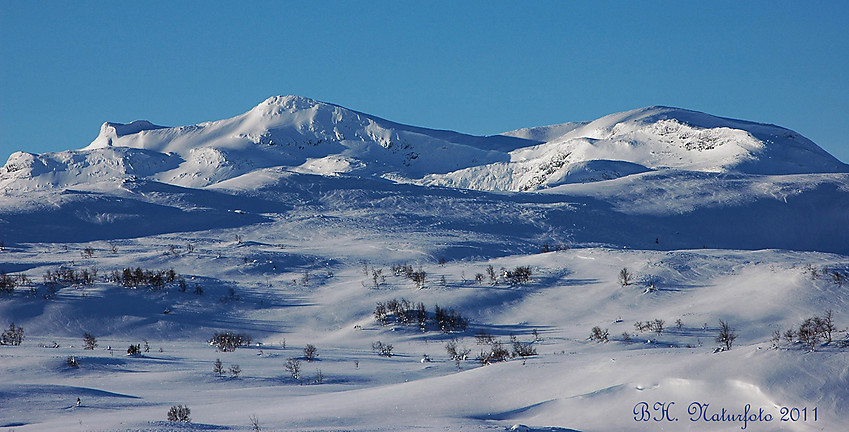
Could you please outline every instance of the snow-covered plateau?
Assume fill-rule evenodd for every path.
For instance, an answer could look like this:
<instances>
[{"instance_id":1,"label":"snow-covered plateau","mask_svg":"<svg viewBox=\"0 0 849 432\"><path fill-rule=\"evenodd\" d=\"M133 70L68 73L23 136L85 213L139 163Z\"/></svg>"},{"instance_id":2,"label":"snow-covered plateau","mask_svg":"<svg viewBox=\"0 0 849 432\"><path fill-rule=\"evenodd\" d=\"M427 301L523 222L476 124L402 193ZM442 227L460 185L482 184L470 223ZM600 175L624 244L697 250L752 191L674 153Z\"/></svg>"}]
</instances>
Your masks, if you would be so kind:
<instances>
[{"instance_id":1,"label":"snow-covered plateau","mask_svg":"<svg viewBox=\"0 0 849 432\"><path fill-rule=\"evenodd\" d=\"M597 120L523 129L489 137L415 127L297 96L277 96L234 118L169 128L146 121L103 124L97 137L83 149L41 154L13 153L0 173L0 431L404 431L417 430L648 431L662 430L843 431L849 416L849 167L794 131L777 126L723 118L678 108L650 107L606 116Z\"/></svg>"}]
</instances>

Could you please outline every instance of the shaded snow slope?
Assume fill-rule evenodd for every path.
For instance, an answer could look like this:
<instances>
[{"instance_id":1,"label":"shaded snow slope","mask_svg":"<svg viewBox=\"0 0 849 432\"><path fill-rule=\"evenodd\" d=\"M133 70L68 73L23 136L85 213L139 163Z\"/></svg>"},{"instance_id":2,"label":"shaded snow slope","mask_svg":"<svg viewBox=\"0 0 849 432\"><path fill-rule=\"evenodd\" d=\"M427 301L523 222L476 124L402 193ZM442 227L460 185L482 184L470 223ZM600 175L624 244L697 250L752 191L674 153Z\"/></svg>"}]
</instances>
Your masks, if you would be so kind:
<instances>
[{"instance_id":1,"label":"shaded snow slope","mask_svg":"<svg viewBox=\"0 0 849 432\"><path fill-rule=\"evenodd\" d=\"M693 400L738 414L748 405L772 414L773 422L749 422L745 430L840 430L847 420L847 349L836 342L846 340L849 310L844 288L812 271L849 269L847 257L810 252L706 250L647 251L583 247L548 253L513 254L491 259L467 256L438 263L441 249L461 243L463 236L443 236L439 229L381 230L351 220L356 210L309 219L305 208L290 217L238 227L109 241L29 244L7 249L0 270L28 273L35 282L0 297L0 318L27 329L22 346L0 346L1 426L18 431L99 431L250 430L249 417L255 415L264 430L388 431L437 430L502 431L521 423L536 431L578 431L741 430L743 421L691 421L686 409ZM372 316L376 303L401 298L455 309L471 320L468 330L448 333L390 322L383 326ZM773 348L771 331L791 329L827 308L835 310L835 342L818 344L811 353L798 342L782 340ZM119 286L109 279L110 271L134 267L175 270L189 282L187 292L174 282L161 289ZM511 347L510 336L534 348L538 354L483 366L473 358L490 346L476 342L481 331ZM101 272L92 285L49 286L34 277L64 265L77 270L96 268ZM251 334L255 343L231 352L218 352L206 342L213 332L227 330ZM509 284L499 271L494 282L473 280L490 265L497 269L528 265L533 274L528 284ZM668 422L641 422L633 419L639 402L674 402ZM417 289L408 278L391 273L390 264L409 262L427 272L427 288ZM730 321L738 336L731 351L717 352L718 320ZM164 422L169 406L189 405L193 424L182 426ZM808 408L808 419L780 424L781 407ZM451 340L471 351L468 358L453 362L444 346ZM242 368L239 377L212 372L215 360ZM594 326L609 330L609 342L597 343L586 339ZM394 345L393 357L380 356L370 348L377 341ZM635 322L665 321L663 332L635 329ZM283 367L288 359L300 359L301 375L295 380ZM635 275L631 285L619 285L615 275L625 266ZM93 332L99 343L93 351L81 347L82 333ZM150 344L150 352L125 356L128 344ZM307 343L318 347L318 359L308 363L302 356ZM386 276L381 287L372 287L371 268ZM503 244L515 247L518 239L502 235ZM67 357L74 357L80 366L68 367Z\"/></svg>"},{"instance_id":2,"label":"shaded snow slope","mask_svg":"<svg viewBox=\"0 0 849 432\"><path fill-rule=\"evenodd\" d=\"M784 176L762 176L683 172L650 172L603 182L562 185L540 194L503 194L393 183L383 179L353 179L274 170L250 173L204 189L185 188L143 179L122 182L116 189L82 191L69 189L64 192L34 191L24 196L8 196L0 201L0 234L7 245L48 241L86 241L243 226L283 218L306 232L331 225L344 239L351 232L372 231L376 235L405 242L423 232L446 244L441 253L447 258L486 257L538 250L542 244L605 245L643 249L672 250L686 248L783 249L849 253L849 184L849 174L831 174Z\"/></svg>"}]
</instances>

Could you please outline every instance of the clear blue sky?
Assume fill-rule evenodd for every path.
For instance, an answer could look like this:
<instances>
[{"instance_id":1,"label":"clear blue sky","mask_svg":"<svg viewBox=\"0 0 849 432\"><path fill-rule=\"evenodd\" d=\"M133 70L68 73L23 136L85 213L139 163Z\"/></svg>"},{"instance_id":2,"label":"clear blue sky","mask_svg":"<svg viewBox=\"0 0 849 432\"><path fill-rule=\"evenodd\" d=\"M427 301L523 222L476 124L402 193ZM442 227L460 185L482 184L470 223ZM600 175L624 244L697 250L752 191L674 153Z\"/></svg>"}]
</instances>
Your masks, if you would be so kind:
<instances>
[{"instance_id":1,"label":"clear blue sky","mask_svg":"<svg viewBox=\"0 0 849 432\"><path fill-rule=\"evenodd\" d=\"M0 1L0 165L14 151L44 152L85 147L95 137L103 121L129 122L140 118L171 127L230 117L242 113L271 95L296 94L337 104L399 122L477 134L493 134L517 128L591 119L615 112L651 105L679 106L722 116L784 125L808 137L845 162L849 162L849 1L690 2L686 1L546 2L407 1L269 2L168 1L164 2L110 1Z\"/></svg>"}]
</instances>

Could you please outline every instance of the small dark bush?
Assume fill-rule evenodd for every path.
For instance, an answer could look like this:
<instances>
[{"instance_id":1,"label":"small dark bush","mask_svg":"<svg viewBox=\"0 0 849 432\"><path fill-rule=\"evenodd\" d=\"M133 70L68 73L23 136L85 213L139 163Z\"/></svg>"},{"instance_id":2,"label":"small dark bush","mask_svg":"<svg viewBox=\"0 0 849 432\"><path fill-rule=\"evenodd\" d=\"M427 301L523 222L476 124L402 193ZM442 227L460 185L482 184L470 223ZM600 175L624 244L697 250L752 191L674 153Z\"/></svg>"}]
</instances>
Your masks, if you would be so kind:
<instances>
[{"instance_id":1,"label":"small dark bush","mask_svg":"<svg viewBox=\"0 0 849 432\"><path fill-rule=\"evenodd\" d=\"M249 345L252 339L250 335L238 333L239 334L228 331L223 332L216 332L210 340L209 343L214 346L220 351L225 352L230 352L235 351L236 348Z\"/></svg>"},{"instance_id":2,"label":"small dark bush","mask_svg":"<svg viewBox=\"0 0 849 432\"><path fill-rule=\"evenodd\" d=\"M450 359L458 362L467 359L471 351L472 350L464 347L459 347L456 339L452 339L447 342L445 347Z\"/></svg>"},{"instance_id":3,"label":"small dark bush","mask_svg":"<svg viewBox=\"0 0 849 432\"><path fill-rule=\"evenodd\" d=\"M111 277L113 281L122 285L122 286L135 288L144 286L154 290L162 289L167 283L171 283L181 277L172 269L156 271L152 270L144 270L139 267L134 269L125 268L121 271L113 271Z\"/></svg>"},{"instance_id":4,"label":"small dark bush","mask_svg":"<svg viewBox=\"0 0 849 432\"><path fill-rule=\"evenodd\" d=\"M376 320L385 325L394 320L395 324L406 325L417 325L422 331L426 331L428 327L428 313L424 304L420 302L416 304L404 298L399 299L392 299L385 302L378 302L373 313ZM460 313L451 308L447 309L440 308L437 304L434 311L433 318L433 324L443 332L462 331L466 329L468 322Z\"/></svg>"},{"instance_id":5,"label":"small dark bush","mask_svg":"<svg viewBox=\"0 0 849 432\"><path fill-rule=\"evenodd\" d=\"M91 334L87 332L85 332L83 338L83 342L85 351L86 350L94 350L97 345L97 341L95 337Z\"/></svg>"},{"instance_id":6,"label":"small dark bush","mask_svg":"<svg viewBox=\"0 0 849 432\"><path fill-rule=\"evenodd\" d=\"M494 342L495 340L493 336L487 333L483 330L482 330L476 334L475 335L475 339L477 344L480 345L490 344Z\"/></svg>"},{"instance_id":7,"label":"small dark bush","mask_svg":"<svg viewBox=\"0 0 849 432\"><path fill-rule=\"evenodd\" d=\"M513 345L512 356L517 357L523 358L532 356L537 355L536 349L529 343L524 343L515 341L511 344Z\"/></svg>"},{"instance_id":8,"label":"small dark bush","mask_svg":"<svg viewBox=\"0 0 849 432\"><path fill-rule=\"evenodd\" d=\"M45 284L69 286L72 285L91 285L96 281L97 275L97 269L93 267L89 269L83 269L81 272L69 267L61 266L60 268L54 271L48 270L43 277Z\"/></svg>"},{"instance_id":9,"label":"small dark bush","mask_svg":"<svg viewBox=\"0 0 849 432\"><path fill-rule=\"evenodd\" d=\"M609 334L607 329L602 330L600 327L596 326L592 328L590 336L589 335L588 340L593 341L600 343L604 342L608 342L608 338Z\"/></svg>"},{"instance_id":10,"label":"small dark bush","mask_svg":"<svg viewBox=\"0 0 849 432\"><path fill-rule=\"evenodd\" d=\"M0 272L0 293L9 294L13 292L17 284L16 280L12 276L8 276L6 272Z\"/></svg>"},{"instance_id":11,"label":"small dark bush","mask_svg":"<svg viewBox=\"0 0 849 432\"><path fill-rule=\"evenodd\" d=\"M498 340L491 345L490 351L482 351L478 357L478 361L483 365L488 365L492 363L509 360L510 356L510 353Z\"/></svg>"},{"instance_id":12,"label":"small dark bush","mask_svg":"<svg viewBox=\"0 0 849 432\"><path fill-rule=\"evenodd\" d=\"M726 350L730 350L734 341L737 337L736 332L730 326L726 321L721 320L719 321L720 327L720 331L716 338L715 337L715 342L719 343L724 344Z\"/></svg>"},{"instance_id":13,"label":"small dark bush","mask_svg":"<svg viewBox=\"0 0 849 432\"><path fill-rule=\"evenodd\" d=\"M622 268L619 273L618 276L618 281L620 285L625 286L630 285L633 279L633 276L631 272L626 268Z\"/></svg>"},{"instance_id":14,"label":"small dark bush","mask_svg":"<svg viewBox=\"0 0 849 432\"><path fill-rule=\"evenodd\" d=\"M388 357L392 357L392 353L393 347L391 344L383 344L380 340L372 344L372 350L376 352L380 356Z\"/></svg>"},{"instance_id":15,"label":"small dark bush","mask_svg":"<svg viewBox=\"0 0 849 432\"><path fill-rule=\"evenodd\" d=\"M468 321L452 308L447 309L443 309L436 305L434 309L434 320L438 328L445 333L448 333L454 331L464 331L467 327Z\"/></svg>"},{"instance_id":16,"label":"small dark bush","mask_svg":"<svg viewBox=\"0 0 849 432\"><path fill-rule=\"evenodd\" d=\"M304 349L304 357L308 362L312 362L316 358L317 354L317 348L313 345L308 343Z\"/></svg>"},{"instance_id":17,"label":"small dark bush","mask_svg":"<svg viewBox=\"0 0 849 432\"><path fill-rule=\"evenodd\" d=\"M506 280L513 285L525 284L530 280L531 272L531 268L528 266L519 266L510 271L506 271L504 275Z\"/></svg>"},{"instance_id":18,"label":"small dark bush","mask_svg":"<svg viewBox=\"0 0 849 432\"><path fill-rule=\"evenodd\" d=\"M287 371L293 379L298 380L300 379L301 364L299 360L294 358L289 358L285 365L286 372Z\"/></svg>"},{"instance_id":19,"label":"small dark bush","mask_svg":"<svg viewBox=\"0 0 849 432\"><path fill-rule=\"evenodd\" d=\"M24 338L24 328L17 326L13 323L11 323L8 329L3 332L0 336L0 345L5 345L20 346Z\"/></svg>"},{"instance_id":20,"label":"small dark bush","mask_svg":"<svg viewBox=\"0 0 849 432\"><path fill-rule=\"evenodd\" d=\"M170 408L167 415L167 420L174 422L180 422L191 423L190 413L190 409L186 406L180 405L175 405Z\"/></svg>"}]
</instances>

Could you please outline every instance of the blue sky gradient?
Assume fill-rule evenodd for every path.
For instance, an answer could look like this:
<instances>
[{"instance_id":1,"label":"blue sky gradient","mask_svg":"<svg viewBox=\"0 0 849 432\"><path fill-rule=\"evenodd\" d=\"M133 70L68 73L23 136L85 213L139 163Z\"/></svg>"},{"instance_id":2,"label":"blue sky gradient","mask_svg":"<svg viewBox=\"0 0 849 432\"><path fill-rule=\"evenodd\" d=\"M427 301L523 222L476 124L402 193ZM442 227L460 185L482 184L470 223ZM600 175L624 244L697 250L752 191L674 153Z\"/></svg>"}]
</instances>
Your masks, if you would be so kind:
<instances>
[{"instance_id":1,"label":"blue sky gradient","mask_svg":"<svg viewBox=\"0 0 849 432\"><path fill-rule=\"evenodd\" d=\"M523 127L594 119L610 113L652 105L678 106L722 116L782 125L805 135L843 161L849 161L849 141L845 128L849 113L849 2L690 2L686 1L630 2L356 1L240 2L195 1L157 2L25 2L1 1L0 10L0 164L14 151L42 152L82 148L95 138L103 121L129 122L140 118L171 127L236 116L275 94L296 94L336 104L403 123L476 134L494 134Z\"/></svg>"}]
</instances>

